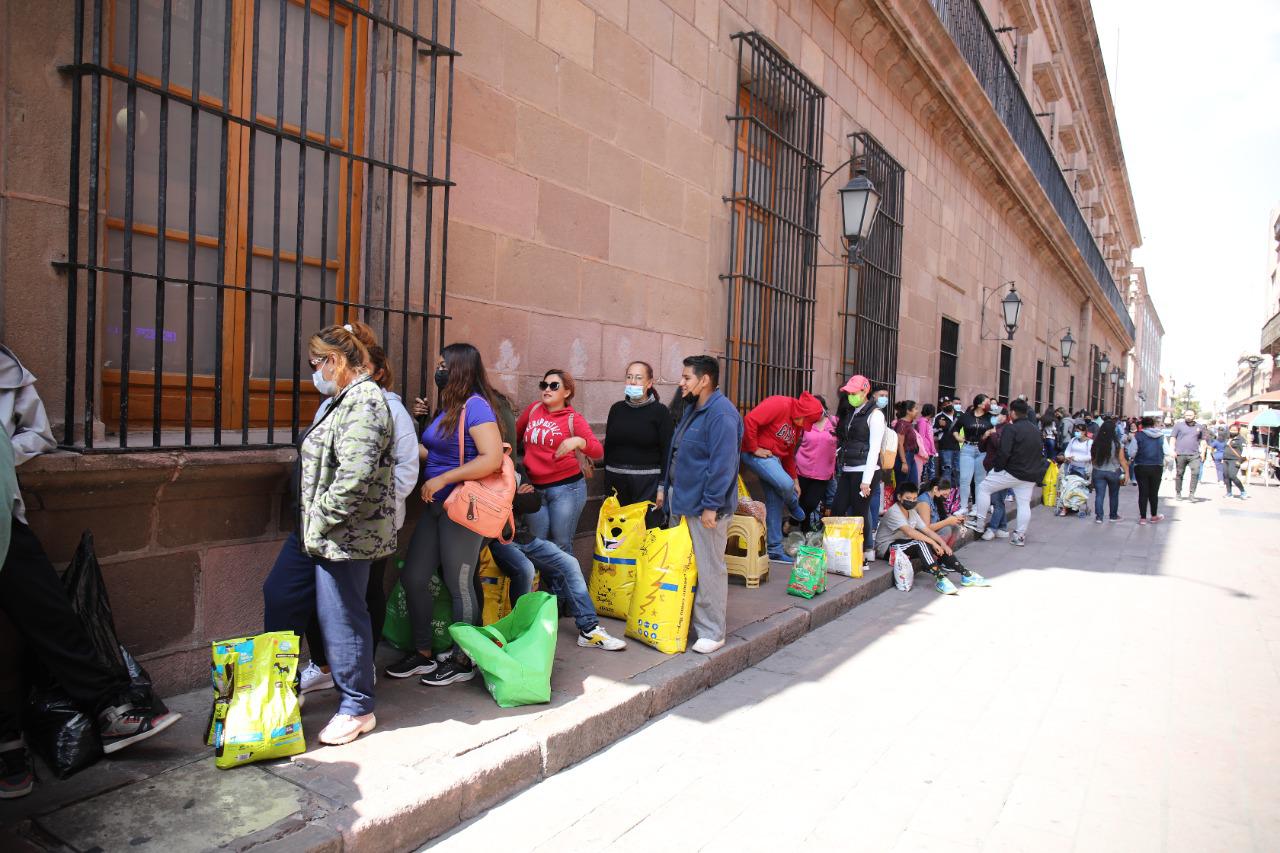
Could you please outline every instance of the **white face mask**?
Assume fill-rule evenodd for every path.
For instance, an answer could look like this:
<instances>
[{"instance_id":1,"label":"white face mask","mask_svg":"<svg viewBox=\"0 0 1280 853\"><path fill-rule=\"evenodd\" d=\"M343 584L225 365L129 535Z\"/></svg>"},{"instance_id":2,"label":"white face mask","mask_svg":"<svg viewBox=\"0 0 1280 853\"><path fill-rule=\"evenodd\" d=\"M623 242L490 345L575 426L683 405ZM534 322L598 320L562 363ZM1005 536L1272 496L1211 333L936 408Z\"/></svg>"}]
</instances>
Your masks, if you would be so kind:
<instances>
[{"instance_id":1,"label":"white face mask","mask_svg":"<svg viewBox=\"0 0 1280 853\"><path fill-rule=\"evenodd\" d=\"M313 384L318 392L324 396L329 397L336 395L338 388L336 381L324 378L322 371L323 365L316 369L312 377Z\"/></svg>"}]
</instances>

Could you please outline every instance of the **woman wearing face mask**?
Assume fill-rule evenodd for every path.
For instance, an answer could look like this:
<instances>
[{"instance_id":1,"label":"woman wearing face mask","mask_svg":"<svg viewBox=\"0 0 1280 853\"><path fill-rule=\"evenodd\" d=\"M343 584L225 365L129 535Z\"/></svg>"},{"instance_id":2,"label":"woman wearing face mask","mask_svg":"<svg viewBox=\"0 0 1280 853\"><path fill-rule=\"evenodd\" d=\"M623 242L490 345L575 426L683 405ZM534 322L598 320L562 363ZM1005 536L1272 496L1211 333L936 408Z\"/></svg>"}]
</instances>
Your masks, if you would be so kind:
<instances>
[{"instance_id":1,"label":"woman wearing face mask","mask_svg":"<svg viewBox=\"0 0 1280 853\"><path fill-rule=\"evenodd\" d=\"M637 361L628 365L623 399L613 404L608 415L604 446L605 479L607 492L617 492L619 502L624 506L640 502L653 502L661 510L665 499L662 483L665 479L666 463L673 427L670 411L659 399L653 383L653 369L647 362Z\"/></svg>"},{"instance_id":2,"label":"woman wearing face mask","mask_svg":"<svg viewBox=\"0 0 1280 853\"><path fill-rule=\"evenodd\" d=\"M526 518L530 533L536 538L550 540L567 554L572 554L572 540L587 498L587 488L579 455L594 462L603 459L604 450L585 418L570 405L575 392L574 378L564 370L554 369L546 372L539 384L542 399L529 405L517 420L516 427L529 479L541 495L542 507Z\"/></svg>"},{"instance_id":3,"label":"woman wearing face mask","mask_svg":"<svg viewBox=\"0 0 1280 853\"><path fill-rule=\"evenodd\" d=\"M1063 451L1066 467L1062 474L1074 474L1089 479L1091 475L1092 461L1092 441L1088 435L1085 424L1077 423L1074 428L1072 436Z\"/></svg>"},{"instance_id":4,"label":"woman wearing face mask","mask_svg":"<svg viewBox=\"0 0 1280 853\"><path fill-rule=\"evenodd\" d=\"M875 484L886 425L883 411L870 396L871 384L865 376L855 375L841 388L837 412L837 489L833 509L834 516L864 517L864 542L870 542L872 527L869 511L871 495ZM875 560L874 548L868 548L869 560Z\"/></svg>"},{"instance_id":5,"label":"woman wearing face mask","mask_svg":"<svg viewBox=\"0 0 1280 853\"><path fill-rule=\"evenodd\" d=\"M933 404L927 403L920 407L919 417L914 421L914 426L919 436L917 456L917 465L922 480L930 480L938 476L938 469L937 451L932 425L934 419L936 415L936 409Z\"/></svg>"},{"instance_id":6,"label":"woman wearing face mask","mask_svg":"<svg viewBox=\"0 0 1280 853\"><path fill-rule=\"evenodd\" d=\"M1248 499L1249 497L1239 477L1240 466L1245 463L1245 439L1240 433L1240 426L1234 425L1228 428L1228 437L1224 447L1223 458L1224 479L1227 498L1233 497L1232 486L1237 487L1239 499Z\"/></svg>"},{"instance_id":7,"label":"woman wearing face mask","mask_svg":"<svg viewBox=\"0 0 1280 853\"><path fill-rule=\"evenodd\" d=\"M314 383L319 392L335 398L326 412L300 439L295 491L298 513L296 531L286 540L263 587L265 630L304 633L314 611L318 616L333 679L341 695L338 711L318 737L324 744L345 744L374 728L374 641L365 597L371 564L396 550L396 501L393 447L394 421L385 395L370 375L368 351L349 326L331 326L313 335L308 343Z\"/></svg>"},{"instance_id":8,"label":"woman wearing face mask","mask_svg":"<svg viewBox=\"0 0 1280 853\"><path fill-rule=\"evenodd\" d=\"M952 430L955 420L963 410L963 406L959 401L944 395L940 401L937 415L933 418L932 427L939 464L938 476L954 483L958 475L958 462L960 447L958 439Z\"/></svg>"},{"instance_id":9,"label":"woman wearing face mask","mask_svg":"<svg viewBox=\"0 0 1280 853\"><path fill-rule=\"evenodd\" d=\"M959 472L960 506L958 512L963 515L968 512L973 494L985 477L985 472L981 464L982 455L979 444L982 434L993 425L992 416L993 402L986 394L977 394L970 409L957 417L952 429L960 443Z\"/></svg>"},{"instance_id":10,"label":"woman wearing face mask","mask_svg":"<svg viewBox=\"0 0 1280 853\"><path fill-rule=\"evenodd\" d=\"M920 410L915 400L902 400L895 405L895 418L892 427L899 437L897 453L895 458L894 473L896 482L920 482L919 474L918 457L920 449L920 436L915 427L915 422L919 416Z\"/></svg>"},{"instance_id":11,"label":"woman wearing face mask","mask_svg":"<svg viewBox=\"0 0 1280 853\"><path fill-rule=\"evenodd\" d=\"M1104 520L1104 494L1109 493L1109 519L1115 523L1122 520L1118 513L1119 491L1126 479L1125 472L1128 462L1121 438L1117 431L1115 420L1105 420L1092 442L1091 455L1093 483L1095 494L1095 522L1101 524Z\"/></svg>"},{"instance_id":12,"label":"woman wearing face mask","mask_svg":"<svg viewBox=\"0 0 1280 853\"><path fill-rule=\"evenodd\" d=\"M482 609L482 595L477 571L483 536L451 519L443 503L460 482L481 479L501 469L505 452L490 385L478 349L467 343L454 343L442 349L436 369L436 385L442 385L437 414L421 433L420 458L424 459L422 497L427 506L416 525L401 574L415 650L384 670L392 678L408 678L419 674L422 685L440 686L474 678L474 664L457 647L440 663L431 658L433 600L428 590L430 578L439 573L450 595L455 621L479 625ZM459 452L459 433L463 436L461 459Z\"/></svg>"},{"instance_id":13,"label":"woman wearing face mask","mask_svg":"<svg viewBox=\"0 0 1280 853\"><path fill-rule=\"evenodd\" d=\"M802 433L800 443L795 452L795 462L801 491L799 502L805 513L807 528L810 533L820 529L821 525L813 525L813 519L819 506L825 504L830 507L834 498L833 490L836 464L837 443L835 419L828 414L826 400L820 395L814 395L822 407L822 417Z\"/></svg>"}]
</instances>

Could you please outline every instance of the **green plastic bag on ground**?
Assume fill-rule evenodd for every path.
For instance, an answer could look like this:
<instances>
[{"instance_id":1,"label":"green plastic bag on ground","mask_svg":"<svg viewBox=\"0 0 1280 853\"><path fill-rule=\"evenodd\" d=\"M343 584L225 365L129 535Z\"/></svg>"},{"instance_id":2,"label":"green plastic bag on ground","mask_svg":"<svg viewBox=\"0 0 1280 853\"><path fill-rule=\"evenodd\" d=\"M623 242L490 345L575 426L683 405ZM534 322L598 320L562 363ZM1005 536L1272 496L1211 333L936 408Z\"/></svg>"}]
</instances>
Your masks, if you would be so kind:
<instances>
[{"instance_id":1,"label":"green plastic bag on ground","mask_svg":"<svg viewBox=\"0 0 1280 853\"><path fill-rule=\"evenodd\" d=\"M258 761L294 755L305 751L298 696L295 689L300 638L292 632L282 631L213 642L212 647L212 677L214 696L207 742L215 748L215 765L223 769Z\"/></svg>"},{"instance_id":2,"label":"green plastic bag on ground","mask_svg":"<svg viewBox=\"0 0 1280 853\"><path fill-rule=\"evenodd\" d=\"M550 681L557 639L557 603L555 597L545 592L532 592L520 597L511 613L489 626L475 626L457 622L448 628L452 638L479 668L489 691L499 706L504 708L549 702L551 693Z\"/></svg>"},{"instance_id":3,"label":"green plastic bag on ground","mask_svg":"<svg viewBox=\"0 0 1280 853\"><path fill-rule=\"evenodd\" d=\"M438 574L432 577L428 585L429 591L433 599L432 632L432 652L438 654L451 650L454 644L449 632L449 627L453 621L453 614L451 597L441 578Z\"/></svg>"},{"instance_id":4,"label":"green plastic bag on ground","mask_svg":"<svg viewBox=\"0 0 1280 853\"><path fill-rule=\"evenodd\" d=\"M826 591L826 552L824 548L805 546L800 546L797 551L787 588L787 594L810 599Z\"/></svg>"},{"instance_id":5,"label":"green plastic bag on ground","mask_svg":"<svg viewBox=\"0 0 1280 853\"><path fill-rule=\"evenodd\" d=\"M387 601L385 618L382 634L383 639L399 650L406 652L412 650L413 645L411 624L407 608L406 597L401 583L397 581Z\"/></svg>"}]
</instances>

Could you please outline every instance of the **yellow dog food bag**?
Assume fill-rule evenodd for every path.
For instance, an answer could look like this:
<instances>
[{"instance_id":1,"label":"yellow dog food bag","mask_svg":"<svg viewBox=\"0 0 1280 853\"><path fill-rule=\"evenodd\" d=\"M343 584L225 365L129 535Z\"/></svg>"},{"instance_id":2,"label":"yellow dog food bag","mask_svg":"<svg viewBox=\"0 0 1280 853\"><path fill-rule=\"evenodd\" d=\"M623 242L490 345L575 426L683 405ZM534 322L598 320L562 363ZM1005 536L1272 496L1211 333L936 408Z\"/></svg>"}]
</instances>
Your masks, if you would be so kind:
<instances>
[{"instance_id":1,"label":"yellow dog food bag","mask_svg":"<svg viewBox=\"0 0 1280 853\"><path fill-rule=\"evenodd\" d=\"M598 518L597 530L594 541L592 568L588 584L588 592L598 614L621 619L627 619L635 586L637 569L646 535L645 517L650 504L642 502L622 507L615 495L611 495L603 502Z\"/></svg>"},{"instance_id":2,"label":"yellow dog food bag","mask_svg":"<svg viewBox=\"0 0 1280 853\"><path fill-rule=\"evenodd\" d=\"M510 580L500 571L487 546L480 549L478 573L483 597L481 624L486 626L494 623L511 612L510 595Z\"/></svg>"},{"instance_id":3,"label":"yellow dog food bag","mask_svg":"<svg viewBox=\"0 0 1280 853\"><path fill-rule=\"evenodd\" d=\"M859 517L847 517L831 516L823 518L824 529L823 546L827 556L827 571L855 578L861 578L863 574L863 519Z\"/></svg>"},{"instance_id":4,"label":"yellow dog food bag","mask_svg":"<svg viewBox=\"0 0 1280 853\"><path fill-rule=\"evenodd\" d=\"M299 701L294 686L298 660L299 640L295 633L283 631L219 641L212 643L212 678L214 697L207 743L215 748L215 763L218 768L226 769L254 762L302 753L306 748L301 723Z\"/></svg>"},{"instance_id":5,"label":"yellow dog food bag","mask_svg":"<svg viewBox=\"0 0 1280 853\"><path fill-rule=\"evenodd\" d=\"M649 530L644 542L627 620L626 635L668 654L685 652L697 583L697 568L686 520L682 518L677 527Z\"/></svg>"}]
</instances>

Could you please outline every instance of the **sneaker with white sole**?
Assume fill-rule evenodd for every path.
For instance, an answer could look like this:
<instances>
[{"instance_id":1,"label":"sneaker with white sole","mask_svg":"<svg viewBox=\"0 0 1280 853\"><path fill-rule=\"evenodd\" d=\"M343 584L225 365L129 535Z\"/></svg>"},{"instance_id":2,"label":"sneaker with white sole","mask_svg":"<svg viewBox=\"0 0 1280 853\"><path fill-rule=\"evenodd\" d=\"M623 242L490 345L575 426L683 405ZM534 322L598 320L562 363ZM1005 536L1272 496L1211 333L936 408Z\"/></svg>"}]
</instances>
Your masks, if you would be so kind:
<instances>
[{"instance_id":1,"label":"sneaker with white sole","mask_svg":"<svg viewBox=\"0 0 1280 853\"><path fill-rule=\"evenodd\" d=\"M406 655L398 661L386 667L384 671L388 677L400 679L429 674L437 668L437 662L417 652L413 652Z\"/></svg>"},{"instance_id":2,"label":"sneaker with white sole","mask_svg":"<svg viewBox=\"0 0 1280 853\"><path fill-rule=\"evenodd\" d=\"M99 729L104 753L109 754L151 737L176 723L183 716L179 713L166 711L159 713L149 709L138 709L129 704L108 708L101 712L98 719Z\"/></svg>"},{"instance_id":3,"label":"sneaker with white sole","mask_svg":"<svg viewBox=\"0 0 1280 853\"><path fill-rule=\"evenodd\" d=\"M19 738L0 745L0 799L16 799L30 794L34 786L34 773L31 758L23 740Z\"/></svg>"},{"instance_id":4,"label":"sneaker with white sole","mask_svg":"<svg viewBox=\"0 0 1280 853\"><path fill-rule=\"evenodd\" d=\"M997 529L994 533L995 538L1002 539L1008 539L1010 536L1010 531L1002 529Z\"/></svg>"},{"instance_id":5,"label":"sneaker with white sole","mask_svg":"<svg viewBox=\"0 0 1280 853\"><path fill-rule=\"evenodd\" d=\"M934 586L936 591L945 595L954 595L958 593L957 589L951 581L945 577L941 577L936 579Z\"/></svg>"},{"instance_id":6,"label":"sneaker with white sole","mask_svg":"<svg viewBox=\"0 0 1280 853\"><path fill-rule=\"evenodd\" d=\"M990 541L994 539L996 534L994 530L989 528L981 534L980 539L983 541Z\"/></svg>"},{"instance_id":7,"label":"sneaker with white sole","mask_svg":"<svg viewBox=\"0 0 1280 853\"><path fill-rule=\"evenodd\" d=\"M620 639L612 637L600 626L598 625L589 632L579 632L576 644L580 647L597 648L607 651L619 651L626 648L626 642Z\"/></svg>"},{"instance_id":8,"label":"sneaker with white sole","mask_svg":"<svg viewBox=\"0 0 1280 853\"><path fill-rule=\"evenodd\" d=\"M716 641L709 638L701 638L692 645L692 651L701 654L710 654L722 648L725 644L725 640Z\"/></svg>"},{"instance_id":9,"label":"sneaker with white sole","mask_svg":"<svg viewBox=\"0 0 1280 853\"><path fill-rule=\"evenodd\" d=\"M332 674L323 670L310 661L300 674L300 693L304 694L310 692L334 688L334 682Z\"/></svg>"},{"instance_id":10,"label":"sneaker with white sole","mask_svg":"<svg viewBox=\"0 0 1280 853\"><path fill-rule=\"evenodd\" d=\"M968 575L962 575L960 579L960 585L965 588L976 587L990 587L991 585L987 579L978 573L970 571Z\"/></svg>"},{"instance_id":11,"label":"sneaker with white sole","mask_svg":"<svg viewBox=\"0 0 1280 853\"><path fill-rule=\"evenodd\" d=\"M328 745L340 745L350 743L362 734L372 731L376 725L376 716L372 713L356 716L341 713L335 715L319 734L319 742Z\"/></svg>"},{"instance_id":12,"label":"sneaker with white sole","mask_svg":"<svg viewBox=\"0 0 1280 853\"><path fill-rule=\"evenodd\" d=\"M1010 537L1010 544L1012 545L1021 547L1026 545L1025 535L1014 533Z\"/></svg>"},{"instance_id":13,"label":"sneaker with white sole","mask_svg":"<svg viewBox=\"0 0 1280 853\"><path fill-rule=\"evenodd\" d=\"M864 562L868 564L875 562L876 558L876 552L872 549L864 551Z\"/></svg>"},{"instance_id":14,"label":"sneaker with white sole","mask_svg":"<svg viewBox=\"0 0 1280 853\"><path fill-rule=\"evenodd\" d=\"M420 678L420 683L429 686L442 686L458 682L468 681L475 677L475 664L464 664L452 657L439 664L437 668Z\"/></svg>"}]
</instances>

